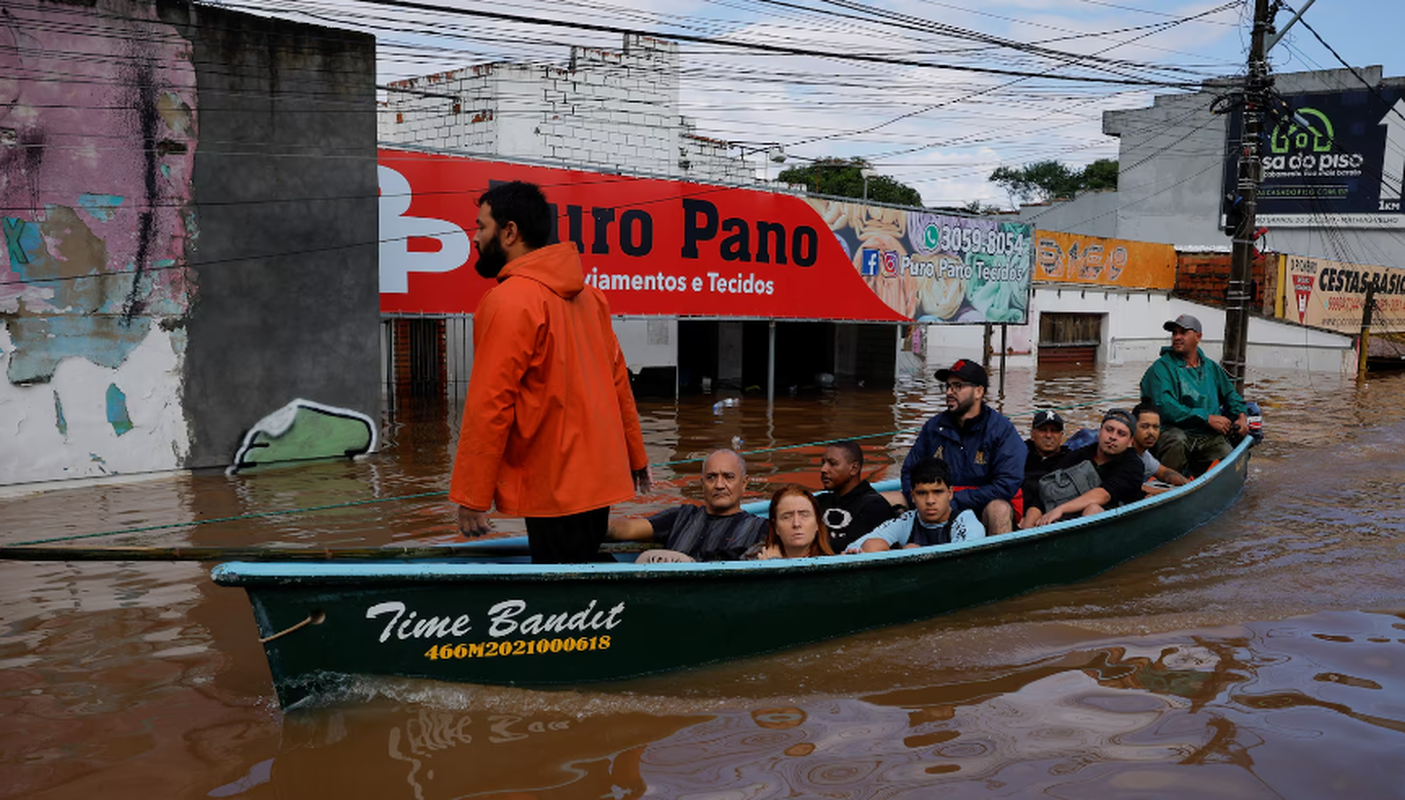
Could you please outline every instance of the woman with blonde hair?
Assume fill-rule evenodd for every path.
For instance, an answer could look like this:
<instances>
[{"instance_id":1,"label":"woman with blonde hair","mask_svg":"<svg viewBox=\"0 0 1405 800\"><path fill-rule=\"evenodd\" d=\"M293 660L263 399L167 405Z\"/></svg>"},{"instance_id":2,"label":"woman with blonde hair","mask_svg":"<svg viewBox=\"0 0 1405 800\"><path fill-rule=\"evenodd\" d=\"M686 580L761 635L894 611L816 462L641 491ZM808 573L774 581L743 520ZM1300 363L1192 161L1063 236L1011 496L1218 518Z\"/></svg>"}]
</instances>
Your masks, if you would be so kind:
<instances>
[{"instance_id":1,"label":"woman with blonde hair","mask_svg":"<svg viewBox=\"0 0 1405 800\"><path fill-rule=\"evenodd\" d=\"M753 559L800 558L834 554L829 542L828 532L822 520L817 501L811 492L798 485L786 485L774 493L770 503L768 531L766 541L754 547L743 557Z\"/></svg>"}]
</instances>

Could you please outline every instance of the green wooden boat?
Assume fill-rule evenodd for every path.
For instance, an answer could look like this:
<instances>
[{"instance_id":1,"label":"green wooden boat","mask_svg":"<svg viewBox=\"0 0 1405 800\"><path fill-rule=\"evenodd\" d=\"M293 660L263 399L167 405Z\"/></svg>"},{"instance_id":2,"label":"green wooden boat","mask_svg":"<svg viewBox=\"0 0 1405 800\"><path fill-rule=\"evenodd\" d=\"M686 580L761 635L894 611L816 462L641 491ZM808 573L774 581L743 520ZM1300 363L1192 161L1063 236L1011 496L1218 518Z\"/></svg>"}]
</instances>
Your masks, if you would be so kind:
<instances>
[{"instance_id":1,"label":"green wooden boat","mask_svg":"<svg viewBox=\"0 0 1405 800\"><path fill-rule=\"evenodd\" d=\"M215 567L213 577L218 584L245 588L252 604L280 702L287 708L358 675L405 676L489 684L544 685L616 680L755 655L889 625L910 622L1041 588L1085 579L1176 538L1216 517L1233 503L1244 487L1252 439L1247 441L1198 481L1101 515L973 542L865 555L739 563L542 565L486 562L481 558L398 561L302 563L229 562ZM764 503L747 509L764 514Z\"/></svg>"}]
</instances>

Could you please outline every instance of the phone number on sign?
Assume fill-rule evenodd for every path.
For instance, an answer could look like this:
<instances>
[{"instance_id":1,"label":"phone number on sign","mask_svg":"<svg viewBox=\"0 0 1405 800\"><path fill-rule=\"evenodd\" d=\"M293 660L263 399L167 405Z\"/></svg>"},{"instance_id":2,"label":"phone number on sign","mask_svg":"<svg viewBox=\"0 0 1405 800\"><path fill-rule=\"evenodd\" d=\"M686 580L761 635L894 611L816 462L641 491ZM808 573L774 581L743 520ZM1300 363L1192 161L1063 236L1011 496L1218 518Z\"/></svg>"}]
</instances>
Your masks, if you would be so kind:
<instances>
[{"instance_id":1,"label":"phone number on sign","mask_svg":"<svg viewBox=\"0 0 1405 800\"><path fill-rule=\"evenodd\" d=\"M466 644L445 644L432 647L423 655L429 660L481 658L567 652L583 652L609 649L611 645L611 636L601 636L570 638L559 638L532 640L495 641Z\"/></svg>"}]
</instances>

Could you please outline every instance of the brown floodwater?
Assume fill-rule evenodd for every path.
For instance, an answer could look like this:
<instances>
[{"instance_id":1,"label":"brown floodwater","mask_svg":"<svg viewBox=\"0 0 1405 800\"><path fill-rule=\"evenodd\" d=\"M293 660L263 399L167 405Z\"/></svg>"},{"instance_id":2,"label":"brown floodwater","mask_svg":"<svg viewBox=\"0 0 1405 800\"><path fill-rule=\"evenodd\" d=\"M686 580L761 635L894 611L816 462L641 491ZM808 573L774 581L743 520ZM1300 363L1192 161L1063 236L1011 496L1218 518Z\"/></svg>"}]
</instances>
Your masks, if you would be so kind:
<instances>
[{"instance_id":1,"label":"brown floodwater","mask_svg":"<svg viewBox=\"0 0 1405 800\"><path fill-rule=\"evenodd\" d=\"M367 678L315 708L283 714L276 701L244 593L212 585L206 564L0 562L0 796L34 798L335 798L864 797L1405 798L1405 376L1380 376L1360 388L1346 377L1255 371L1247 395L1264 405L1267 440L1255 450L1247 492L1229 512L1179 540L1090 580L936 618L744 661L616 684L537 690ZM0 497L4 543L129 531L64 544L341 545L454 540L445 490L457 428L456 407L407 407L388 419L383 453L358 462L313 464L229 477L217 473L160 477ZM776 481L818 484L815 441L860 435L874 476L893 476L920 422L940 407L933 380L916 376L895 389L786 394L771 407L755 396L714 413L712 396L639 403L658 487L617 513L636 515L696 496L697 458L738 438L750 464L749 492L759 499ZM1011 370L1002 405L1023 431L1033 407L1060 406L1074 425L1095 425L1100 410L1133 394L1140 368ZM502 519L498 531L521 532L520 520Z\"/></svg>"}]
</instances>

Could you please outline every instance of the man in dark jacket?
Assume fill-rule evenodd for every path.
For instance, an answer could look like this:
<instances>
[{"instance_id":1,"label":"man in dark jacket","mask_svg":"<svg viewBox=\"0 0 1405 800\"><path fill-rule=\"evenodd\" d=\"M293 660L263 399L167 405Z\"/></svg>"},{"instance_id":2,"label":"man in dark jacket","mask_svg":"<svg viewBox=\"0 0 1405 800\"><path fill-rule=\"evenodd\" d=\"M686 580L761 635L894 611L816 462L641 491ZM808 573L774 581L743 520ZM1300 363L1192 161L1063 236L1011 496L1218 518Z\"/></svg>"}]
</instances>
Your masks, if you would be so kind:
<instances>
[{"instance_id":1,"label":"man in dark jacket","mask_svg":"<svg viewBox=\"0 0 1405 800\"><path fill-rule=\"evenodd\" d=\"M1040 410L1034 415L1031 427L1031 437L1025 441L1027 450L1022 497L1031 498L1037 490L1039 479L1057 467L1063 456L1070 451L1064 441L1064 422L1059 414L1053 410Z\"/></svg>"},{"instance_id":2,"label":"man in dark jacket","mask_svg":"<svg viewBox=\"0 0 1405 800\"><path fill-rule=\"evenodd\" d=\"M1182 315L1162 326L1173 335L1171 346L1162 349L1160 356L1145 372L1140 385L1143 400L1161 412L1161 434L1153 454L1165 466L1187 476L1202 475L1213 462L1229 455L1233 448L1228 438L1231 432L1243 437L1248 431L1245 404L1220 365L1206 357L1199 347L1203 329L1199 319L1190 315Z\"/></svg>"},{"instance_id":3,"label":"man in dark jacket","mask_svg":"<svg viewBox=\"0 0 1405 800\"><path fill-rule=\"evenodd\" d=\"M843 552L852 542L893 517L892 505L862 477L863 456L861 448L854 441L844 440L829 445L822 456L820 476L822 484L827 491L816 496L826 528L829 533L831 547L835 553Z\"/></svg>"},{"instance_id":4,"label":"man in dark jacket","mask_svg":"<svg viewBox=\"0 0 1405 800\"><path fill-rule=\"evenodd\" d=\"M1042 496L1027 497L1022 529L1051 524L1062 519L1094 515L1141 498L1144 467L1132 444L1135 422L1131 413L1124 409L1110 409L1104 417L1096 442L1067 453L1058 465L1058 469L1066 469L1084 461L1092 462L1100 484L1079 496L1055 505Z\"/></svg>"},{"instance_id":5,"label":"man in dark jacket","mask_svg":"<svg viewBox=\"0 0 1405 800\"><path fill-rule=\"evenodd\" d=\"M906 497L911 493L910 472L915 464L925 458L934 457L944 460L950 469L954 494L951 508L953 515L969 508L979 516L988 535L1010 533L1022 510L1019 494L1024 476L1027 449L1012 422L983 402L988 384L987 374L979 364L962 359L948 369L939 370L935 376L946 385L945 399L948 410L927 420L902 466L902 488Z\"/></svg>"}]
</instances>

